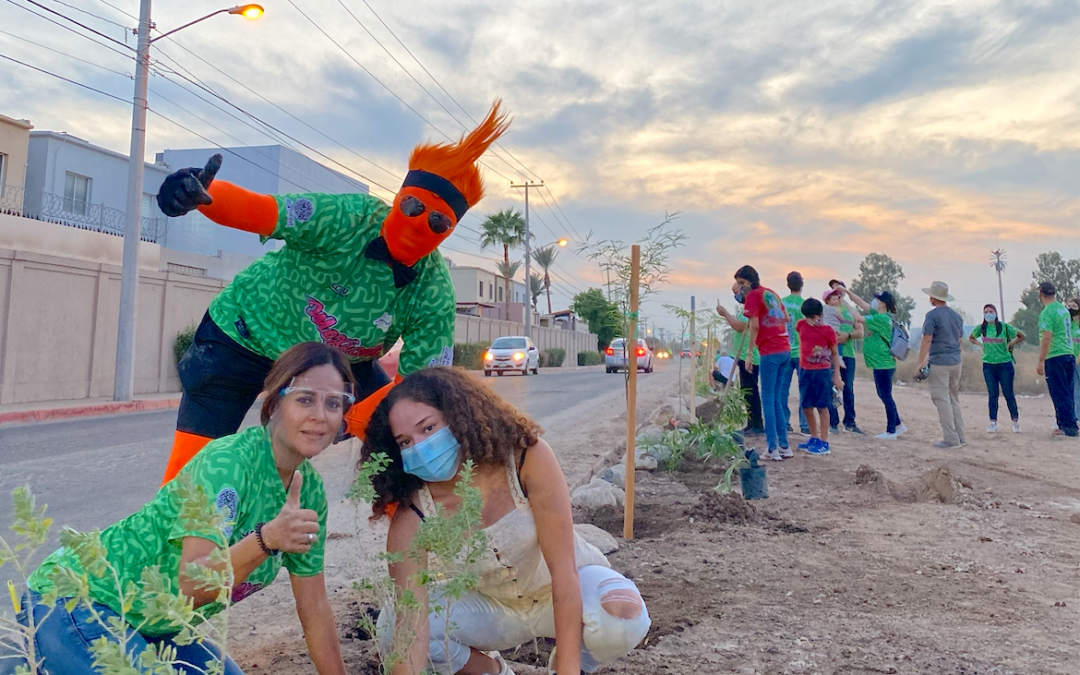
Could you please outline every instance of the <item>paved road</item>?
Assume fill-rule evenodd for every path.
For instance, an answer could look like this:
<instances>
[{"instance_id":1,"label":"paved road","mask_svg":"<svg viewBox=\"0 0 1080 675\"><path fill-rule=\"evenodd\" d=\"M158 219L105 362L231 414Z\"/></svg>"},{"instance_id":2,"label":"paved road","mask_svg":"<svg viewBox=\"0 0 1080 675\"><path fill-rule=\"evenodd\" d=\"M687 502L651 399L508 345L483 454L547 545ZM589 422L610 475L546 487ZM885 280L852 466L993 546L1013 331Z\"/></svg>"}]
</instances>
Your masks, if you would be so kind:
<instances>
[{"instance_id":1,"label":"paved road","mask_svg":"<svg viewBox=\"0 0 1080 675\"><path fill-rule=\"evenodd\" d=\"M9 494L16 486L30 484L40 504L49 504L48 512L56 524L83 530L102 528L135 511L154 496L166 463L175 423L175 410L0 428L0 532L7 536L12 512ZM485 378L500 394L540 422L602 394L621 388L625 379L620 375L607 375L601 367L544 371L538 376L523 377L516 375ZM330 476L349 477L353 460L345 443L330 447L316 462L327 480L328 496L332 500L340 497L348 481L344 479L331 483ZM256 411L249 414L245 424L255 424L258 420ZM0 569L0 585L10 576Z\"/></svg>"}]
</instances>

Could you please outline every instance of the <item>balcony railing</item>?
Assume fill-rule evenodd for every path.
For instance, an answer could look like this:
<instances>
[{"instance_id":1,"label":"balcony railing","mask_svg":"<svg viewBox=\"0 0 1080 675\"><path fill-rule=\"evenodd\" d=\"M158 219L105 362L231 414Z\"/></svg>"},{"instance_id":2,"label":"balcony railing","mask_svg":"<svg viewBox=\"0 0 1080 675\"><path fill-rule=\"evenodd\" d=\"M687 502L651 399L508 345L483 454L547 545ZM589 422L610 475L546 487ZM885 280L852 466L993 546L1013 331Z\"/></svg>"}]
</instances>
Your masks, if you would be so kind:
<instances>
[{"instance_id":1,"label":"balcony railing","mask_svg":"<svg viewBox=\"0 0 1080 675\"><path fill-rule=\"evenodd\" d=\"M31 190L9 185L0 185L0 213L59 224L85 230L123 236L125 225L125 212L105 205L75 201L49 192ZM152 243L163 242L167 233L168 223L165 217L154 218L142 217L141 240Z\"/></svg>"}]
</instances>

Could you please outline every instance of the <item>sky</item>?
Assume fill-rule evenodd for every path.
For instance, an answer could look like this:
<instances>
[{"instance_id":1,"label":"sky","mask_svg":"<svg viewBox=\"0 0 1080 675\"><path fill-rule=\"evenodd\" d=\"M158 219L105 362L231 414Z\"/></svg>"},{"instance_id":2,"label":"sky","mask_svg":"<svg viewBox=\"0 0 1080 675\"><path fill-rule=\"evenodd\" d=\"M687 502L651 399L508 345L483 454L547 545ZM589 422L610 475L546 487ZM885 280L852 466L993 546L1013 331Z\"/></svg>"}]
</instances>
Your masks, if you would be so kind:
<instances>
[{"instance_id":1,"label":"sky","mask_svg":"<svg viewBox=\"0 0 1080 675\"><path fill-rule=\"evenodd\" d=\"M570 237L557 262L552 305L565 308L574 292L605 284L600 268L573 250L587 236L633 242L671 213L687 244L671 253L669 279L641 308L655 327L680 328L662 304L731 304L732 272L744 263L757 267L765 285L783 291L786 272L799 269L807 279L807 295L820 294L829 278L853 279L865 254L886 252L905 269L900 291L917 299L916 316L930 309L920 289L939 279L949 283L958 306L974 317L999 295L989 252L1006 249L1005 314L1010 317L1042 251L1080 258L1080 6L1080 0L924 2L906 0L732 1L545 0L520 4L481 0L265 0L266 14L256 22L223 14L155 44L149 106L163 115L148 118L147 160L164 148L276 143L264 133L197 99L176 71L206 84L232 102L351 169L374 193L389 199L404 175L408 152L418 141L455 139L499 97L513 116L511 130L483 161L488 195L462 223L475 231L485 215L509 207L524 209L523 194L510 183L543 179L546 189L531 191L530 223L538 245ZM127 153L131 105L0 59L0 113ZM0 0L0 53L125 99L132 97L131 52L110 42L121 54L30 14L30 0ZM34 0L130 46L135 0ZM480 251L475 233L459 227L443 252L457 263L492 268L501 251ZM163 31L224 6L205 0L157 4L153 17Z\"/></svg>"}]
</instances>

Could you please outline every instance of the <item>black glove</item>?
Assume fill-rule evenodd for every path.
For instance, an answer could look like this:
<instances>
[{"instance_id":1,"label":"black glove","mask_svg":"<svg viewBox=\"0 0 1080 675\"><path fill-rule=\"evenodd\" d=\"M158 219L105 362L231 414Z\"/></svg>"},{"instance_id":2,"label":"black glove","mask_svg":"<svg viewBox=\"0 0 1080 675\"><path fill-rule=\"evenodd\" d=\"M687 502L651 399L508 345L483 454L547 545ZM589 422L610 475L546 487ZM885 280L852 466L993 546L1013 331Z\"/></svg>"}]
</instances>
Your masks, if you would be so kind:
<instances>
[{"instance_id":1,"label":"black glove","mask_svg":"<svg viewBox=\"0 0 1080 675\"><path fill-rule=\"evenodd\" d=\"M202 205L209 205L213 201L207 191L221 166L223 159L222 154L214 154L209 160L204 168L185 168L170 174L161 185L157 198L158 206L164 214L171 217L182 216Z\"/></svg>"}]
</instances>

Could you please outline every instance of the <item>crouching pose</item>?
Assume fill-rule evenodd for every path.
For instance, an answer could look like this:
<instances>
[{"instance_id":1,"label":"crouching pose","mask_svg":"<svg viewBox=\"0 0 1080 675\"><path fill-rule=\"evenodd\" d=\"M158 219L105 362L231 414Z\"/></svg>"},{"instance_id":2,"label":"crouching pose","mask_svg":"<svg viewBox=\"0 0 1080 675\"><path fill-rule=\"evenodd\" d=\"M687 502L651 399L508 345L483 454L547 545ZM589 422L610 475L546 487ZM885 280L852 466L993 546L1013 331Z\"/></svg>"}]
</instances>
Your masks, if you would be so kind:
<instances>
[{"instance_id":1,"label":"crouching pose","mask_svg":"<svg viewBox=\"0 0 1080 675\"><path fill-rule=\"evenodd\" d=\"M187 596L203 619L223 609L216 594L188 575L190 563L223 572L225 565L214 553L227 546L233 575L232 601L236 603L274 581L283 566L289 571L296 607L312 660L319 675L345 675L338 635L323 578L327 501L321 478L309 461L331 445L353 398L354 381L346 356L322 343L305 342L286 350L272 366L265 384L261 424L211 442L138 512L105 529L100 536L106 559L115 574L83 570L78 554L63 547L45 559L28 581L29 591L23 598L19 622L28 627L31 612L36 626L35 651L43 671L53 675L87 675L98 672L92 646L102 640L117 641L113 631L127 630L126 647L137 667L124 672L151 673L137 657L145 650L175 649L176 673L186 675L209 672L240 675L240 669L228 657L218 671L218 650L205 642L192 642L173 624L161 619L162 608L150 612L149 603L161 604L156 597L126 597L127 586L139 582L145 568L156 566L167 582L169 592ZM223 513L225 528L200 525L186 513L182 490L187 484L203 490ZM51 607L41 597L51 591L64 595L55 582L57 574L89 575L89 599L59 597ZM0 674L18 673L27 661L5 652L0 643Z\"/></svg>"},{"instance_id":2,"label":"crouching pose","mask_svg":"<svg viewBox=\"0 0 1080 675\"><path fill-rule=\"evenodd\" d=\"M467 373L437 366L407 376L377 407L369 425L361 463L376 453L385 453L392 463L373 480L377 495L373 505L374 520L393 510L387 545L388 553L401 555L402 560L389 565L399 598L408 590L420 601L420 612L395 614L390 606L379 615L379 638L383 655L393 652L405 656L393 675L416 675L430 664L439 674L512 674L496 650L512 648L538 637L554 638L557 644L549 665L550 672L576 675L627 654L645 637L651 622L636 585L612 569L602 553L574 532L568 487L552 448L539 437L539 427ZM427 607L442 608L439 585L418 586L415 580L421 564L409 555L411 541L425 518L435 517L437 504L447 514L455 513L461 502L454 492L463 462L471 459L475 465L473 484L483 495L481 524L488 544L478 564L479 583L472 591L450 603L449 617ZM428 563L437 574L440 562L432 556ZM406 635L418 637L410 644L400 644Z\"/></svg>"}]
</instances>

